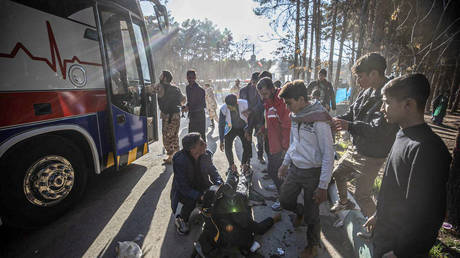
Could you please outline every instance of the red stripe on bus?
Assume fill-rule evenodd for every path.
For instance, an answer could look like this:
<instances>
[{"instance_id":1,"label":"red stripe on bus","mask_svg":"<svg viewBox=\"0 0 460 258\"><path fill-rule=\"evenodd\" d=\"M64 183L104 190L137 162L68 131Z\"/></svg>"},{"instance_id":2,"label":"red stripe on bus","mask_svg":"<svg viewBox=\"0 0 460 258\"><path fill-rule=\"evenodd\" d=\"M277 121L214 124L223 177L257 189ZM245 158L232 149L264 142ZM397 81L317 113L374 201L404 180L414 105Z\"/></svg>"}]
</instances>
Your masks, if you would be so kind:
<instances>
[{"instance_id":1,"label":"red stripe on bus","mask_svg":"<svg viewBox=\"0 0 460 258\"><path fill-rule=\"evenodd\" d=\"M24 92L0 93L0 127L40 121L44 120L60 118L97 112L105 110L107 103L105 90L86 90L72 91L37 92ZM50 114L37 115L33 104L50 104L51 110Z\"/></svg>"}]
</instances>

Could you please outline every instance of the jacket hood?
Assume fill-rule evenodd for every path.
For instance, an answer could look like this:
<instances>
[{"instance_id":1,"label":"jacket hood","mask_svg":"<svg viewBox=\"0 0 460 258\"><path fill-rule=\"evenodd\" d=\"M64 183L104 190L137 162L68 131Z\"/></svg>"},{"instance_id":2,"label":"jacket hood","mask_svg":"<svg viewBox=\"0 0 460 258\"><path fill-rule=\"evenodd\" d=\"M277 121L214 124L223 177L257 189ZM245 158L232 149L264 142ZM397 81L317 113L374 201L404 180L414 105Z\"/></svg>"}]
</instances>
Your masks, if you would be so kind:
<instances>
[{"instance_id":1,"label":"jacket hood","mask_svg":"<svg viewBox=\"0 0 460 258\"><path fill-rule=\"evenodd\" d=\"M314 101L316 102L311 102L311 104L305 107L300 111L297 113L291 113L291 118L293 119L300 118L316 113L327 112L327 110L323 107L319 101Z\"/></svg>"}]
</instances>

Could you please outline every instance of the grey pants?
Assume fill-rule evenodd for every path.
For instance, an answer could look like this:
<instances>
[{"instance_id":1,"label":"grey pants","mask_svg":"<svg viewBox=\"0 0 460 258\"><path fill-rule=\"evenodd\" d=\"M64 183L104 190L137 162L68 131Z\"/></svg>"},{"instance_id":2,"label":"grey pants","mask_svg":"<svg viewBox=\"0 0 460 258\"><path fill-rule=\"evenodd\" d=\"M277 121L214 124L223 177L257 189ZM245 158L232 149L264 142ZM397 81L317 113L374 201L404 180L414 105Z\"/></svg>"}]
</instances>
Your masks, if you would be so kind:
<instances>
[{"instance_id":1,"label":"grey pants","mask_svg":"<svg viewBox=\"0 0 460 258\"><path fill-rule=\"evenodd\" d=\"M280 196L280 203L283 208L294 212L298 215L304 215L304 220L308 227L307 230L307 237L308 245L319 245L320 241L320 227L319 208L313 199L313 195L318 186L321 169L322 168L301 169L292 165L289 169L288 175L281 187ZM304 194L304 205L297 203L297 198L303 188Z\"/></svg>"}]
</instances>

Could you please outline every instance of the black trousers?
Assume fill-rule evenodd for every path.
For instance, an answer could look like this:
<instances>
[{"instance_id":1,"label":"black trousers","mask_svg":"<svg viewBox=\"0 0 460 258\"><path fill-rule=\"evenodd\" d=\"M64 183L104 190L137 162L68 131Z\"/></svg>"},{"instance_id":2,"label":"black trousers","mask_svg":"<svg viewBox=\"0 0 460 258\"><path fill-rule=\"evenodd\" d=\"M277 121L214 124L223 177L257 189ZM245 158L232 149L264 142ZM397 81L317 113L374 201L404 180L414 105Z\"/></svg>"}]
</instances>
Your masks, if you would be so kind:
<instances>
[{"instance_id":1,"label":"black trousers","mask_svg":"<svg viewBox=\"0 0 460 258\"><path fill-rule=\"evenodd\" d=\"M189 128L188 132L190 133L193 132L197 132L201 134L202 139L206 142L206 134L205 136L206 130L205 124L206 126L206 124L205 109L198 111L189 112Z\"/></svg>"},{"instance_id":2,"label":"black trousers","mask_svg":"<svg viewBox=\"0 0 460 258\"><path fill-rule=\"evenodd\" d=\"M238 136L242 142L243 150L242 160L241 163L244 164L250 163L249 162L251 155L252 150L250 141L248 141L244 135L244 133L245 133L243 129L238 129L232 128L224 138L225 144L225 152L229 165L230 166L234 164L233 149L233 145L234 139Z\"/></svg>"},{"instance_id":3,"label":"black trousers","mask_svg":"<svg viewBox=\"0 0 460 258\"><path fill-rule=\"evenodd\" d=\"M278 152L280 153L270 154L268 152L268 169L267 167L268 174L273 181L278 191L279 193L280 191L281 185L283 184L283 180L281 180L278 176L278 170L281 166L284 158L283 152Z\"/></svg>"}]
</instances>

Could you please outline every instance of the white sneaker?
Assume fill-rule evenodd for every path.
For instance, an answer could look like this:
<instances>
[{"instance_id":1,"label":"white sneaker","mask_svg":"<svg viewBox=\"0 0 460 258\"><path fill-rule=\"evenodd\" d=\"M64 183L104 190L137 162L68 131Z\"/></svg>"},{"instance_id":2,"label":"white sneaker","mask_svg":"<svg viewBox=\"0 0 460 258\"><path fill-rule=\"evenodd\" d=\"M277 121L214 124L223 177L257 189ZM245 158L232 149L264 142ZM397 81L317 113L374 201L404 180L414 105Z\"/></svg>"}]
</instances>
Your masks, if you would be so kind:
<instances>
[{"instance_id":1,"label":"white sneaker","mask_svg":"<svg viewBox=\"0 0 460 258\"><path fill-rule=\"evenodd\" d=\"M277 190L276 186L274 184L270 184L264 187L264 189L268 191L271 191L276 192Z\"/></svg>"},{"instance_id":2,"label":"white sneaker","mask_svg":"<svg viewBox=\"0 0 460 258\"><path fill-rule=\"evenodd\" d=\"M279 201L277 201L273 203L271 207L273 211L281 211L282 209L282 208Z\"/></svg>"},{"instance_id":3,"label":"white sneaker","mask_svg":"<svg viewBox=\"0 0 460 258\"><path fill-rule=\"evenodd\" d=\"M176 228L178 233L181 235L187 234L189 232L189 228L186 222L180 217L176 217L175 222Z\"/></svg>"}]
</instances>

